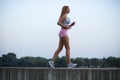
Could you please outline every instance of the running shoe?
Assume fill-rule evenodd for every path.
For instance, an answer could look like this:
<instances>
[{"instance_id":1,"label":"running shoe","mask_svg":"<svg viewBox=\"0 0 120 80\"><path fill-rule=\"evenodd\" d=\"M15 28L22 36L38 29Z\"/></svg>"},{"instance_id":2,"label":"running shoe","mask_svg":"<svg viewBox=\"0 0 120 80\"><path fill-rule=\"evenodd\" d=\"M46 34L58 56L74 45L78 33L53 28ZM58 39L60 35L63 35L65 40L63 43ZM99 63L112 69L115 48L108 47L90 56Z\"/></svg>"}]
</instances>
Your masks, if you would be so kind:
<instances>
[{"instance_id":1,"label":"running shoe","mask_svg":"<svg viewBox=\"0 0 120 80\"><path fill-rule=\"evenodd\" d=\"M66 68L75 68L73 67L77 66L77 64L71 63L67 65L69 66Z\"/></svg>"},{"instance_id":2,"label":"running shoe","mask_svg":"<svg viewBox=\"0 0 120 80\"><path fill-rule=\"evenodd\" d=\"M52 61L50 61L48 62L51 68L55 68L54 62Z\"/></svg>"}]
</instances>

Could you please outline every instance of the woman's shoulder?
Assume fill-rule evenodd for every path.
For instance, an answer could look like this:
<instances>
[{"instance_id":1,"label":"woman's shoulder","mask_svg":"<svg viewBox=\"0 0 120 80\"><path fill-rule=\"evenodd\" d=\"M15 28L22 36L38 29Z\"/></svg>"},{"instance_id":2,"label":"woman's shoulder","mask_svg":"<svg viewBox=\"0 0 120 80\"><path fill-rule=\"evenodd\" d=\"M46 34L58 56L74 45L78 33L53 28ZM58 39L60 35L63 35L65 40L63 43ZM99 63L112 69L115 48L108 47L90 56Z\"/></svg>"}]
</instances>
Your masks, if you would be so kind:
<instances>
[{"instance_id":1,"label":"woman's shoulder","mask_svg":"<svg viewBox=\"0 0 120 80\"><path fill-rule=\"evenodd\" d=\"M67 15L65 14L60 17L64 20L67 18Z\"/></svg>"}]
</instances>

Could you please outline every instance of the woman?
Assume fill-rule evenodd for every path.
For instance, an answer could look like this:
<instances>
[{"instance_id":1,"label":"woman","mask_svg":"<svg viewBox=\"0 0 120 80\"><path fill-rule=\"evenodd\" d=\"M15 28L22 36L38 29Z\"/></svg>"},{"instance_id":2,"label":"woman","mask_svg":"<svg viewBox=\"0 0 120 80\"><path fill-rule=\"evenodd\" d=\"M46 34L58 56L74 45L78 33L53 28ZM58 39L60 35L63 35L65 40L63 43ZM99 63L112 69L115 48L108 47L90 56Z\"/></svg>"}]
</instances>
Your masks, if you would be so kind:
<instances>
[{"instance_id":1,"label":"woman","mask_svg":"<svg viewBox=\"0 0 120 80\"><path fill-rule=\"evenodd\" d=\"M70 10L69 6L63 6L61 14L59 19L57 23L60 27L61 25L61 29L59 33L59 44L58 48L55 52L53 57L51 61L49 61L49 63L50 67L55 68L55 67L54 63L58 55L63 48L64 45L66 49L66 57L68 65L68 68L71 68L76 66L78 64L75 64L71 63L70 58L70 51L69 38L67 34L68 30L73 26L75 25L75 22L72 22L70 25L70 18L68 17L67 16L70 11Z\"/></svg>"}]
</instances>

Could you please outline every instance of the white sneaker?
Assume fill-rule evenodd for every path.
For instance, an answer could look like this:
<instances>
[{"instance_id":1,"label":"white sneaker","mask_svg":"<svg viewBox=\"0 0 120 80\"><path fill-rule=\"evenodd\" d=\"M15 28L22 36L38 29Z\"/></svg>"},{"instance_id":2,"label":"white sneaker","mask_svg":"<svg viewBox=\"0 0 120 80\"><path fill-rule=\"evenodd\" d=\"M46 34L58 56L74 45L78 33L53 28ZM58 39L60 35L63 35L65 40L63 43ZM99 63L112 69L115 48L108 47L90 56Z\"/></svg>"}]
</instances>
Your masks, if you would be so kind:
<instances>
[{"instance_id":1,"label":"white sneaker","mask_svg":"<svg viewBox=\"0 0 120 80\"><path fill-rule=\"evenodd\" d=\"M48 62L51 68L55 68L54 62L52 61L50 61Z\"/></svg>"},{"instance_id":2,"label":"white sneaker","mask_svg":"<svg viewBox=\"0 0 120 80\"><path fill-rule=\"evenodd\" d=\"M69 66L66 68L75 68L73 67L77 66L77 64L71 63L67 65Z\"/></svg>"}]
</instances>

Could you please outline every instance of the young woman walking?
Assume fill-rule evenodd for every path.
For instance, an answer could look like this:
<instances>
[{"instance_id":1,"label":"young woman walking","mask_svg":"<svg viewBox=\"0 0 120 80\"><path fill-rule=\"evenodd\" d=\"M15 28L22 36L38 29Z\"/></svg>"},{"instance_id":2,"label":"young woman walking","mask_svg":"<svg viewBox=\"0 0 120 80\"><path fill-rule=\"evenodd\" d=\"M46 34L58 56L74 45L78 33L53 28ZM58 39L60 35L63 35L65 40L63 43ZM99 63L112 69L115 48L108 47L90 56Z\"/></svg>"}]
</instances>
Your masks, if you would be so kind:
<instances>
[{"instance_id":1,"label":"young woman walking","mask_svg":"<svg viewBox=\"0 0 120 80\"><path fill-rule=\"evenodd\" d=\"M66 57L68 65L66 66L69 68L75 67L77 64L71 63L70 58L70 49L69 38L67 33L70 28L71 30L71 27L75 25L75 22L72 22L70 25L70 19L67 15L69 14L70 10L69 6L63 6L61 13L61 14L57 23L61 28L60 32L59 33L59 43L58 47L53 56L52 60L50 61L49 62L50 67L55 68L55 65L54 64L56 59L58 55L61 51L63 48L63 46L65 46L66 52Z\"/></svg>"}]
</instances>

